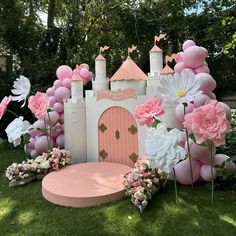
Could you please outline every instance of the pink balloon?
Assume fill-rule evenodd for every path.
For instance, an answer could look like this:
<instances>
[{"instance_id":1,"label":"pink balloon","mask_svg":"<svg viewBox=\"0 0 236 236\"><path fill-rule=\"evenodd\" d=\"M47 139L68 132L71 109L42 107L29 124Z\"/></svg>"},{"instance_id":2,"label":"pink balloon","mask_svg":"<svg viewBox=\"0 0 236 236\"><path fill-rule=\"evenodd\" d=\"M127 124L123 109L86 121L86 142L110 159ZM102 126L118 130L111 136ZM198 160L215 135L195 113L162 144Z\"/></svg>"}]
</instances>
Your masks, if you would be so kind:
<instances>
[{"instance_id":1,"label":"pink balloon","mask_svg":"<svg viewBox=\"0 0 236 236\"><path fill-rule=\"evenodd\" d=\"M187 40L183 43L182 47L183 51L184 51L188 48L192 46L196 46L196 43L192 40Z\"/></svg>"},{"instance_id":2,"label":"pink balloon","mask_svg":"<svg viewBox=\"0 0 236 236\"><path fill-rule=\"evenodd\" d=\"M193 140L189 139L190 147L190 151L192 158L197 159L195 160L199 160L203 163L206 164L206 163L208 164L209 162L210 152L208 147L206 147L196 144ZM187 145L187 141L185 144L185 148L186 152L188 150Z\"/></svg>"},{"instance_id":3,"label":"pink balloon","mask_svg":"<svg viewBox=\"0 0 236 236\"><path fill-rule=\"evenodd\" d=\"M192 184L191 175L189 159L185 159L185 160L180 162L174 167L175 169L176 179L179 183L184 185L188 185ZM196 182L199 177L200 171L200 166L199 162L194 159L192 159L192 163L193 177L193 182Z\"/></svg>"},{"instance_id":4,"label":"pink balloon","mask_svg":"<svg viewBox=\"0 0 236 236\"><path fill-rule=\"evenodd\" d=\"M70 90L68 88L64 87L60 87L55 90L55 95L56 101L61 102L63 102L63 99L68 99L70 96Z\"/></svg>"},{"instance_id":5,"label":"pink balloon","mask_svg":"<svg viewBox=\"0 0 236 236\"><path fill-rule=\"evenodd\" d=\"M71 79L67 78L65 78L62 82L63 86L66 87L70 89L71 87Z\"/></svg>"},{"instance_id":6,"label":"pink balloon","mask_svg":"<svg viewBox=\"0 0 236 236\"><path fill-rule=\"evenodd\" d=\"M183 52L179 52L178 54L177 52L175 59L176 63L184 62L183 61Z\"/></svg>"},{"instance_id":7,"label":"pink balloon","mask_svg":"<svg viewBox=\"0 0 236 236\"><path fill-rule=\"evenodd\" d=\"M80 74L81 78L86 80L90 77L90 73L87 69L83 68L80 70Z\"/></svg>"},{"instance_id":8,"label":"pink balloon","mask_svg":"<svg viewBox=\"0 0 236 236\"><path fill-rule=\"evenodd\" d=\"M50 148L49 146L48 139L49 139L51 143L51 147L53 147L54 145L53 139L48 137L45 135L43 136L42 136L38 138L37 139L35 142L35 150L36 150L38 154L40 154L44 152L48 149Z\"/></svg>"},{"instance_id":9,"label":"pink balloon","mask_svg":"<svg viewBox=\"0 0 236 236\"><path fill-rule=\"evenodd\" d=\"M208 50L204 47L200 47L203 52L205 55L206 58L208 55Z\"/></svg>"},{"instance_id":10,"label":"pink balloon","mask_svg":"<svg viewBox=\"0 0 236 236\"><path fill-rule=\"evenodd\" d=\"M35 139L34 138L30 138L28 145L28 146L30 149L34 149L35 147Z\"/></svg>"},{"instance_id":11,"label":"pink balloon","mask_svg":"<svg viewBox=\"0 0 236 236\"><path fill-rule=\"evenodd\" d=\"M196 75L196 79L200 81L201 83L200 88L198 88L204 92L204 93L208 93L215 89L216 87L216 83L214 79L213 80L212 76L206 73L200 73Z\"/></svg>"},{"instance_id":12,"label":"pink balloon","mask_svg":"<svg viewBox=\"0 0 236 236\"><path fill-rule=\"evenodd\" d=\"M205 73L210 74L210 70L209 70L208 66L203 65L203 66L200 67L195 69L195 72L196 74L201 73Z\"/></svg>"},{"instance_id":13,"label":"pink balloon","mask_svg":"<svg viewBox=\"0 0 236 236\"><path fill-rule=\"evenodd\" d=\"M53 110L59 113L60 113L64 111L64 105L62 103L58 102L56 102L53 106Z\"/></svg>"},{"instance_id":14,"label":"pink balloon","mask_svg":"<svg viewBox=\"0 0 236 236\"><path fill-rule=\"evenodd\" d=\"M56 146L57 144L60 148L64 148L64 134L60 134L56 139Z\"/></svg>"},{"instance_id":15,"label":"pink balloon","mask_svg":"<svg viewBox=\"0 0 236 236\"><path fill-rule=\"evenodd\" d=\"M72 75L72 70L69 66L65 65L63 65L59 67L58 68L56 72L56 76L57 74L58 79L63 80L65 78L70 78Z\"/></svg>"},{"instance_id":16,"label":"pink balloon","mask_svg":"<svg viewBox=\"0 0 236 236\"><path fill-rule=\"evenodd\" d=\"M55 105L56 99L53 95L52 97L49 97L50 105L50 107L53 107L54 103Z\"/></svg>"},{"instance_id":17,"label":"pink balloon","mask_svg":"<svg viewBox=\"0 0 236 236\"><path fill-rule=\"evenodd\" d=\"M54 90L56 90L58 88L63 86L62 81L60 80L55 80L53 86ZM55 94L55 91L54 92Z\"/></svg>"},{"instance_id":18,"label":"pink balloon","mask_svg":"<svg viewBox=\"0 0 236 236\"><path fill-rule=\"evenodd\" d=\"M35 136L34 134L35 139L38 135L38 137L43 135L46 134L42 131L38 130L39 127L39 129L43 129L47 128L45 125L44 121L42 120L38 120L36 121L35 121L33 125L33 129L35 130ZM31 137L33 137L32 135Z\"/></svg>"},{"instance_id":19,"label":"pink balloon","mask_svg":"<svg viewBox=\"0 0 236 236\"><path fill-rule=\"evenodd\" d=\"M55 124L56 122L60 117L60 116L56 111L52 111L48 113L48 115L45 120L46 120L47 124L50 124L51 126ZM49 120L49 116L50 118L50 123Z\"/></svg>"},{"instance_id":20,"label":"pink balloon","mask_svg":"<svg viewBox=\"0 0 236 236\"><path fill-rule=\"evenodd\" d=\"M203 94L199 95L199 96L195 98L194 103L195 107L199 107L205 104L206 102L209 98L207 95Z\"/></svg>"},{"instance_id":21,"label":"pink balloon","mask_svg":"<svg viewBox=\"0 0 236 236\"><path fill-rule=\"evenodd\" d=\"M222 102L219 102L219 103L222 107L226 113L226 116L229 121L231 121L231 111L230 107L226 104Z\"/></svg>"},{"instance_id":22,"label":"pink balloon","mask_svg":"<svg viewBox=\"0 0 236 236\"><path fill-rule=\"evenodd\" d=\"M33 158L35 158L39 155L37 151L35 149L30 152L30 156Z\"/></svg>"},{"instance_id":23,"label":"pink balloon","mask_svg":"<svg viewBox=\"0 0 236 236\"><path fill-rule=\"evenodd\" d=\"M196 46L191 46L186 49L183 54L183 60L186 66L194 69L199 67L203 65L203 61L204 62L206 57L206 53L205 50L200 47Z\"/></svg>"},{"instance_id":24,"label":"pink balloon","mask_svg":"<svg viewBox=\"0 0 236 236\"><path fill-rule=\"evenodd\" d=\"M174 71L177 73L179 73L184 69L187 67L185 66L184 62L178 62L174 67Z\"/></svg>"},{"instance_id":25,"label":"pink balloon","mask_svg":"<svg viewBox=\"0 0 236 236\"><path fill-rule=\"evenodd\" d=\"M208 95L210 99L216 100L216 95L212 92L207 93L205 94Z\"/></svg>"},{"instance_id":26,"label":"pink balloon","mask_svg":"<svg viewBox=\"0 0 236 236\"><path fill-rule=\"evenodd\" d=\"M62 129L60 124L58 124L54 126L51 131L51 137L56 137L61 133ZM50 134L50 132L48 131L49 136Z\"/></svg>"},{"instance_id":27,"label":"pink balloon","mask_svg":"<svg viewBox=\"0 0 236 236\"><path fill-rule=\"evenodd\" d=\"M212 180L211 171L211 166L209 165L202 165L200 171L200 175L202 178L204 180L208 182L210 182ZM214 166L213 168L213 178L214 180L217 176L216 168Z\"/></svg>"},{"instance_id":28,"label":"pink balloon","mask_svg":"<svg viewBox=\"0 0 236 236\"><path fill-rule=\"evenodd\" d=\"M84 86L87 85L88 81L87 79L83 79L83 84Z\"/></svg>"},{"instance_id":29,"label":"pink balloon","mask_svg":"<svg viewBox=\"0 0 236 236\"><path fill-rule=\"evenodd\" d=\"M90 73L89 79L88 77L88 81L91 81L92 80L94 76L92 72L88 72Z\"/></svg>"},{"instance_id":30,"label":"pink balloon","mask_svg":"<svg viewBox=\"0 0 236 236\"><path fill-rule=\"evenodd\" d=\"M39 131L36 129L35 129L33 125L30 126L29 135L32 137L30 138L35 138L38 134L39 136Z\"/></svg>"},{"instance_id":31,"label":"pink balloon","mask_svg":"<svg viewBox=\"0 0 236 236\"><path fill-rule=\"evenodd\" d=\"M46 93L49 97L54 96L54 92L55 92L54 88L48 88L46 92Z\"/></svg>"},{"instance_id":32,"label":"pink balloon","mask_svg":"<svg viewBox=\"0 0 236 236\"><path fill-rule=\"evenodd\" d=\"M175 111L176 116L180 121L184 121L184 105L182 104L178 104ZM188 106L186 108L186 114L189 113L191 113L194 109L195 108L193 104L192 103L188 103Z\"/></svg>"},{"instance_id":33,"label":"pink balloon","mask_svg":"<svg viewBox=\"0 0 236 236\"><path fill-rule=\"evenodd\" d=\"M38 120L33 123L33 127L34 129L41 128L46 128L45 122L42 120Z\"/></svg>"},{"instance_id":34,"label":"pink balloon","mask_svg":"<svg viewBox=\"0 0 236 236\"><path fill-rule=\"evenodd\" d=\"M63 125L64 123L64 114L63 112L60 116L60 121Z\"/></svg>"},{"instance_id":35,"label":"pink balloon","mask_svg":"<svg viewBox=\"0 0 236 236\"><path fill-rule=\"evenodd\" d=\"M191 72L195 74L195 70L190 68L186 68L182 70L184 71Z\"/></svg>"},{"instance_id":36,"label":"pink balloon","mask_svg":"<svg viewBox=\"0 0 236 236\"><path fill-rule=\"evenodd\" d=\"M80 66L80 68L84 68L88 70L90 69L88 64L84 63L83 62Z\"/></svg>"},{"instance_id":37,"label":"pink balloon","mask_svg":"<svg viewBox=\"0 0 236 236\"><path fill-rule=\"evenodd\" d=\"M230 161L228 162L226 162L224 168L230 170L235 170L236 168L236 166L234 162Z\"/></svg>"},{"instance_id":38,"label":"pink balloon","mask_svg":"<svg viewBox=\"0 0 236 236\"><path fill-rule=\"evenodd\" d=\"M213 163L214 166L219 165L220 165L228 159L229 159L229 156L222 154L216 154L214 158Z\"/></svg>"}]
</instances>

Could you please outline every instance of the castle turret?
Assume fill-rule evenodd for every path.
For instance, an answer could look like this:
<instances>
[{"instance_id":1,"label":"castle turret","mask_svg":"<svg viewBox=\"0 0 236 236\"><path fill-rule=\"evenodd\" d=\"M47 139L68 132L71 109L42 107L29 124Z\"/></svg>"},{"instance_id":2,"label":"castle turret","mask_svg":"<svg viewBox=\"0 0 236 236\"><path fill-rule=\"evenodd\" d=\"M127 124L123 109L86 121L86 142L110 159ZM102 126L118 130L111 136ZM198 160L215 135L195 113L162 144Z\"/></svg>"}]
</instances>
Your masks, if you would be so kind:
<instances>
[{"instance_id":1,"label":"castle turret","mask_svg":"<svg viewBox=\"0 0 236 236\"><path fill-rule=\"evenodd\" d=\"M86 108L83 97L83 80L77 75L73 75L71 81L71 98L65 101L64 102L64 122L65 148L69 150L72 156L72 164L78 163L82 163L87 161L87 153L86 130Z\"/></svg>"},{"instance_id":2,"label":"castle turret","mask_svg":"<svg viewBox=\"0 0 236 236\"><path fill-rule=\"evenodd\" d=\"M149 53L150 63L150 74L153 75L156 73L160 73L163 68L163 57L162 50L156 45L154 45L152 49L151 49Z\"/></svg>"},{"instance_id":3,"label":"castle turret","mask_svg":"<svg viewBox=\"0 0 236 236\"><path fill-rule=\"evenodd\" d=\"M101 54L101 50L100 53L96 58L95 61L95 79L92 84L93 84L93 89L95 95L99 90L108 89L109 87L109 82L106 76L106 60Z\"/></svg>"}]
</instances>

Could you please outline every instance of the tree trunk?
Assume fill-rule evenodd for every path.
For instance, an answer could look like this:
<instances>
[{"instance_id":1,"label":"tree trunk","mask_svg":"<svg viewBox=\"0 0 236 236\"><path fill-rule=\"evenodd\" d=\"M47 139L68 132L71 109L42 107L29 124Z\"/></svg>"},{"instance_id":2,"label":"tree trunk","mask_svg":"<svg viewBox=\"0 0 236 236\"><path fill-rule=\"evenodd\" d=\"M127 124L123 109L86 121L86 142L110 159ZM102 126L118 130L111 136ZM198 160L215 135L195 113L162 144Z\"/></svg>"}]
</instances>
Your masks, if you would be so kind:
<instances>
[{"instance_id":1,"label":"tree trunk","mask_svg":"<svg viewBox=\"0 0 236 236\"><path fill-rule=\"evenodd\" d=\"M53 28L54 24L54 19L56 6L57 0L51 0L49 1L48 10L48 14L47 25L47 29L49 29Z\"/></svg>"}]
</instances>

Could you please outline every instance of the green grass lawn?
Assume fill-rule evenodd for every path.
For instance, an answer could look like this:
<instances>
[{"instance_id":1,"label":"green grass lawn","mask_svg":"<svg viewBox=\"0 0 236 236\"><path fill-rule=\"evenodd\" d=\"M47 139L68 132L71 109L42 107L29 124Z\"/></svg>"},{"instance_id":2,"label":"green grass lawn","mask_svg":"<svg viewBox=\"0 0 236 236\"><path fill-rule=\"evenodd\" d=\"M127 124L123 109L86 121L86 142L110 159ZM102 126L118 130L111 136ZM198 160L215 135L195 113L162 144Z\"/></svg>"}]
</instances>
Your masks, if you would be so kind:
<instances>
[{"instance_id":1,"label":"green grass lawn","mask_svg":"<svg viewBox=\"0 0 236 236\"><path fill-rule=\"evenodd\" d=\"M210 193L203 185L196 185L193 190L189 187L179 186L179 193L180 201L179 205L175 205L175 199L173 182L169 182L165 190L161 193L155 196L146 210L141 215L138 209L127 198L114 203L98 207L86 208L80 209L58 206L50 203L43 198L41 192L41 181L35 182L21 187L9 188L7 183L0 177L0 236L11 235L81 235L155 235L191 235L215 235L226 236L236 235L236 193L228 191L215 191L215 204L210 204ZM0 152L0 173L3 174L6 167L14 161L20 161L25 158L23 151L15 150Z\"/></svg>"}]
</instances>

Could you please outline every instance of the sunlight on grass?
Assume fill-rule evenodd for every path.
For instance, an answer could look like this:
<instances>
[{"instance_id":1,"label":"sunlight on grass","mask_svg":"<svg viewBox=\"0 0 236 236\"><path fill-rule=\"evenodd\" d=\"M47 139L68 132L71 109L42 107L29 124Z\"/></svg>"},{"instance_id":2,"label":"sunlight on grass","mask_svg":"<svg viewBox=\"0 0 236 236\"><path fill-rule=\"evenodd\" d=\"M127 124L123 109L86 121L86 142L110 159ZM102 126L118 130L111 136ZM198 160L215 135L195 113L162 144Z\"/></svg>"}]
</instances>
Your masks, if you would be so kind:
<instances>
[{"instance_id":1,"label":"sunlight on grass","mask_svg":"<svg viewBox=\"0 0 236 236\"><path fill-rule=\"evenodd\" d=\"M230 217L226 215L220 215L220 217L219 215L220 219L234 226L235 228L236 226L236 220L235 220Z\"/></svg>"},{"instance_id":2,"label":"sunlight on grass","mask_svg":"<svg viewBox=\"0 0 236 236\"><path fill-rule=\"evenodd\" d=\"M195 218L192 222L193 225L197 227L199 227L200 226L198 221L197 221Z\"/></svg>"},{"instance_id":3,"label":"sunlight on grass","mask_svg":"<svg viewBox=\"0 0 236 236\"><path fill-rule=\"evenodd\" d=\"M7 199L1 200L0 203L0 221L4 219L3 218L7 216L13 209L14 205L15 207L15 202L12 200L8 198Z\"/></svg>"},{"instance_id":4,"label":"sunlight on grass","mask_svg":"<svg viewBox=\"0 0 236 236\"><path fill-rule=\"evenodd\" d=\"M34 218L35 214L31 211L26 211L28 212L22 212L18 215L17 220L19 224L25 225L30 223Z\"/></svg>"}]
</instances>

